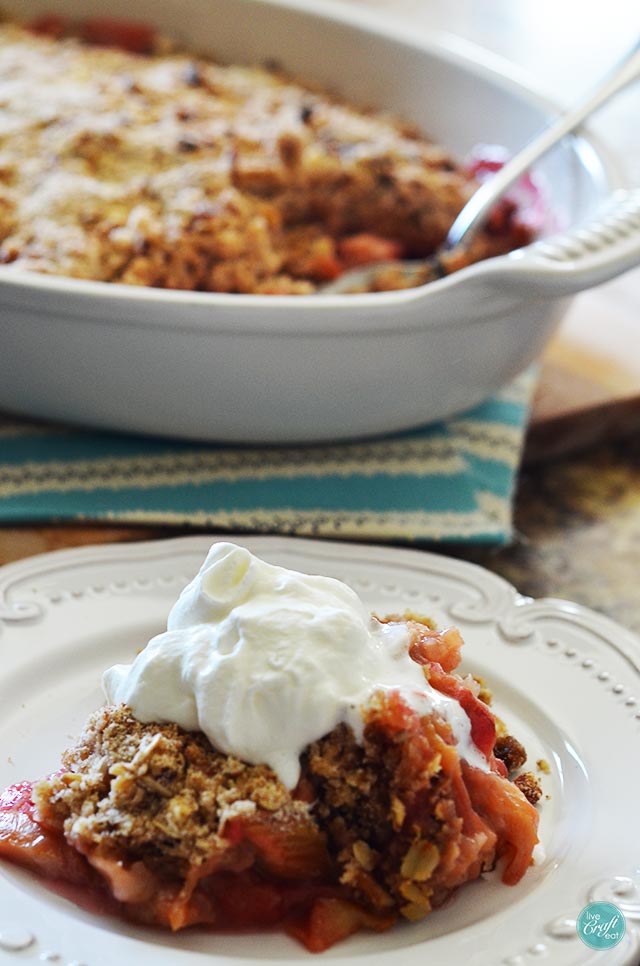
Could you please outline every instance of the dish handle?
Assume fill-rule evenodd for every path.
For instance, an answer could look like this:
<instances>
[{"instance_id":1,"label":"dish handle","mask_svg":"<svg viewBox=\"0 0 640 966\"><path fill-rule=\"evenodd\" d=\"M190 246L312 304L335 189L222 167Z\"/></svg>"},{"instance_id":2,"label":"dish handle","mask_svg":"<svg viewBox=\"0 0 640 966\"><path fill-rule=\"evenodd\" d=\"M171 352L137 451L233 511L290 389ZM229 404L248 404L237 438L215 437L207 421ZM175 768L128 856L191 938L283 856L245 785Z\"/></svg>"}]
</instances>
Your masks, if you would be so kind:
<instances>
[{"instance_id":1,"label":"dish handle","mask_svg":"<svg viewBox=\"0 0 640 966\"><path fill-rule=\"evenodd\" d=\"M507 264L500 273L500 283L516 283L520 288L525 281L532 294L569 295L605 282L640 264L640 189L624 189L614 193L595 219L567 232L541 240L507 257Z\"/></svg>"}]
</instances>

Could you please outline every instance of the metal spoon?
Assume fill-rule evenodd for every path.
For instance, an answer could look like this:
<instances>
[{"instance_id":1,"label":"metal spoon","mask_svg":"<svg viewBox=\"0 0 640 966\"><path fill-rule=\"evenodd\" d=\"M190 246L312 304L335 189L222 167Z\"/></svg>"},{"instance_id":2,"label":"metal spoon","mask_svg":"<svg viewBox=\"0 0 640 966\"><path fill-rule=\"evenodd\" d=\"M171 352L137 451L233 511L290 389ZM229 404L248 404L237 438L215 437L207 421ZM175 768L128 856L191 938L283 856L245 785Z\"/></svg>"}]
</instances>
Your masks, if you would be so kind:
<instances>
[{"instance_id":1,"label":"metal spoon","mask_svg":"<svg viewBox=\"0 0 640 966\"><path fill-rule=\"evenodd\" d=\"M432 277L438 278L445 274L440 258L443 253L448 253L468 242L482 224L493 207L514 183L539 159L614 95L640 76L640 39L632 48L586 97L575 106L562 114L531 141L495 174L478 188L458 214L441 246L429 259L406 261L391 261L374 263L348 271L332 282L321 287L319 291L323 293L337 293L358 290L369 290L375 277L380 270L389 267L402 273L406 281L416 284L416 277L424 276L426 268Z\"/></svg>"}]
</instances>

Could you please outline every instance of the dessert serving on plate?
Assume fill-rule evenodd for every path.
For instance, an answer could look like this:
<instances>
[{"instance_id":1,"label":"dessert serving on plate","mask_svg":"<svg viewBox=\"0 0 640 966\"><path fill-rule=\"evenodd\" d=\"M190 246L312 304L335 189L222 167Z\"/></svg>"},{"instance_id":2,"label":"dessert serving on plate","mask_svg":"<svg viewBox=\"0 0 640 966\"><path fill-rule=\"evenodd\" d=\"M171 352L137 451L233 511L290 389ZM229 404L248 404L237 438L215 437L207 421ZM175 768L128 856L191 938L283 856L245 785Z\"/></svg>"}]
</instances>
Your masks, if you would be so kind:
<instances>
[{"instance_id":1,"label":"dessert serving on plate","mask_svg":"<svg viewBox=\"0 0 640 966\"><path fill-rule=\"evenodd\" d=\"M166 631L152 639L130 665L115 665L103 675L107 704L91 716L77 742L64 753L61 767L43 780L12 785L0 798L0 857L26 866L46 879L70 882L106 912L175 931L196 924L220 930L280 927L317 952L362 928L385 930L401 918L418 920L445 902L460 887L498 864L505 884L517 883L529 867L537 840L537 782L528 774L513 777L527 759L523 748L491 713L483 682L457 673L462 642L456 630L435 631L429 620L412 614L371 617L350 587L332 578L305 575L266 563L236 545L218 542L170 612Z\"/></svg>"},{"instance_id":2,"label":"dessert serving on plate","mask_svg":"<svg viewBox=\"0 0 640 966\"><path fill-rule=\"evenodd\" d=\"M0 261L15 268L82 279L175 289L254 294L307 294L356 264L430 254L442 242L457 213L477 185L474 176L412 126L383 113L359 110L322 91L299 83L273 68L227 66L171 48L149 28L103 17L72 21L53 14L22 25L8 23L0 25L0 82L4 119L0 128ZM449 256L447 271L530 242L532 233L517 219L514 204L503 203L464 256ZM382 289L402 287L402 278L387 272L375 283ZM46 105L37 92L47 88Z\"/></svg>"}]
</instances>

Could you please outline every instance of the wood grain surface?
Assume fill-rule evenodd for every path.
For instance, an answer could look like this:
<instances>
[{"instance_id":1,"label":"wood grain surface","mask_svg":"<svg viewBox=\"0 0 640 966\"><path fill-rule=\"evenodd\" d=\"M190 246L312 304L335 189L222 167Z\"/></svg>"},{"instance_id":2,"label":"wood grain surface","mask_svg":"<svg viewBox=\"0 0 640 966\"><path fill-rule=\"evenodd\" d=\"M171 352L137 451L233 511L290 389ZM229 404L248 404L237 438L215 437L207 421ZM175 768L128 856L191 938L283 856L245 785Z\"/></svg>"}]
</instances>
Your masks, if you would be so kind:
<instances>
[{"instance_id":1,"label":"wood grain surface","mask_svg":"<svg viewBox=\"0 0 640 966\"><path fill-rule=\"evenodd\" d=\"M636 270L615 281L577 297L557 333L548 346L543 358L526 447L527 462L561 456L603 439L626 436L640 432L640 270Z\"/></svg>"}]
</instances>

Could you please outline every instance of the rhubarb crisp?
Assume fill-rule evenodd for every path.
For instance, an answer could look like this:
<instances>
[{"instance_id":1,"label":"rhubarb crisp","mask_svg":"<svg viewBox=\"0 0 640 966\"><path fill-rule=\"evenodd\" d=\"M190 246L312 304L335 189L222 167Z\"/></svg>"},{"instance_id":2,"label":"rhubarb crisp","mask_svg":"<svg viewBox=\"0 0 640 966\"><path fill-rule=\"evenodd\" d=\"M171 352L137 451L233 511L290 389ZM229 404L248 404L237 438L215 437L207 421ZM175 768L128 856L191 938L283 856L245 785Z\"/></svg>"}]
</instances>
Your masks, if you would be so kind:
<instances>
[{"instance_id":1,"label":"rhubarb crisp","mask_svg":"<svg viewBox=\"0 0 640 966\"><path fill-rule=\"evenodd\" d=\"M418 921L443 904L458 888L498 865L503 882L514 886L531 865L538 827L536 778L522 771L527 752L490 710L490 695L481 681L458 672L463 641L455 627L437 631L430 620L411 613L374 617L350 586L335 578L301 573L261 560L244 547L218 540L169 612L166 630L152 638L130 663L112 665L102 676L106 705L91 715L76 743L63 753L61 767L42 780L21 782L0 793L0 858L22 864L47 879L72 883L105 912L174 931L193 925L214 930L279 927L317 953L361 929L386 930L400 919Z\"/></svg>"},{"instance_id":2,"label":"rhubarb crisp","mask_svg":"<svg viewBox=\"0 0 640 966\"><path fill-rule=\"evenodd\" d=\"M361 742L344 723L303 750L299 781L289 791L267 765L252 765L216 750L203 734L188 732L174 724L140 723L126 706L106 706L91 716L77 743L63 754L62 767L42 781L12 786L0 798L0 857L22 864L48 878L71 882L104 897L104 909L138 922L177 930L194 924L227 930L280 926L314 952L321 951L359 929L386 930L400 918L417 921L438 907L460 886L500 863L504 883L516 884L529 867L537 837L537 783L531 774L515 779L499 756L517 771L527 754L496 720L486 704L477 697L478 686L453 671L460 641L455 631L440 634L413 621L413 654L434 687L460 701L471 721L471 737L491 765L485 772L460 760L450 727L438 716L420 716L395 694L378 694L363 711L364 729Z\"/></svg>"},{"instance_id":3,"label":"rhubarb crisp","mask_svg":"<svg viewBox=\"0 0 640 966\"><path fill-rule=\"evenodd\" d=\"M150 30L101 18L74 23L52 15L29 25L0 24L0 259L5 271L20 270L131 285L227 293L306 294L358 264L429 255L443 240L457 212L477 186L473 174L409 124L379 112L354 108L333 95L293 80L275 67L229 66L176 49ZM445 271L522 246L532 238L512 203L504 202L462 256L450 256ZM385 272L374 286L391 289L402 284L397 272Z\"/></svg>"}]
</instances>

